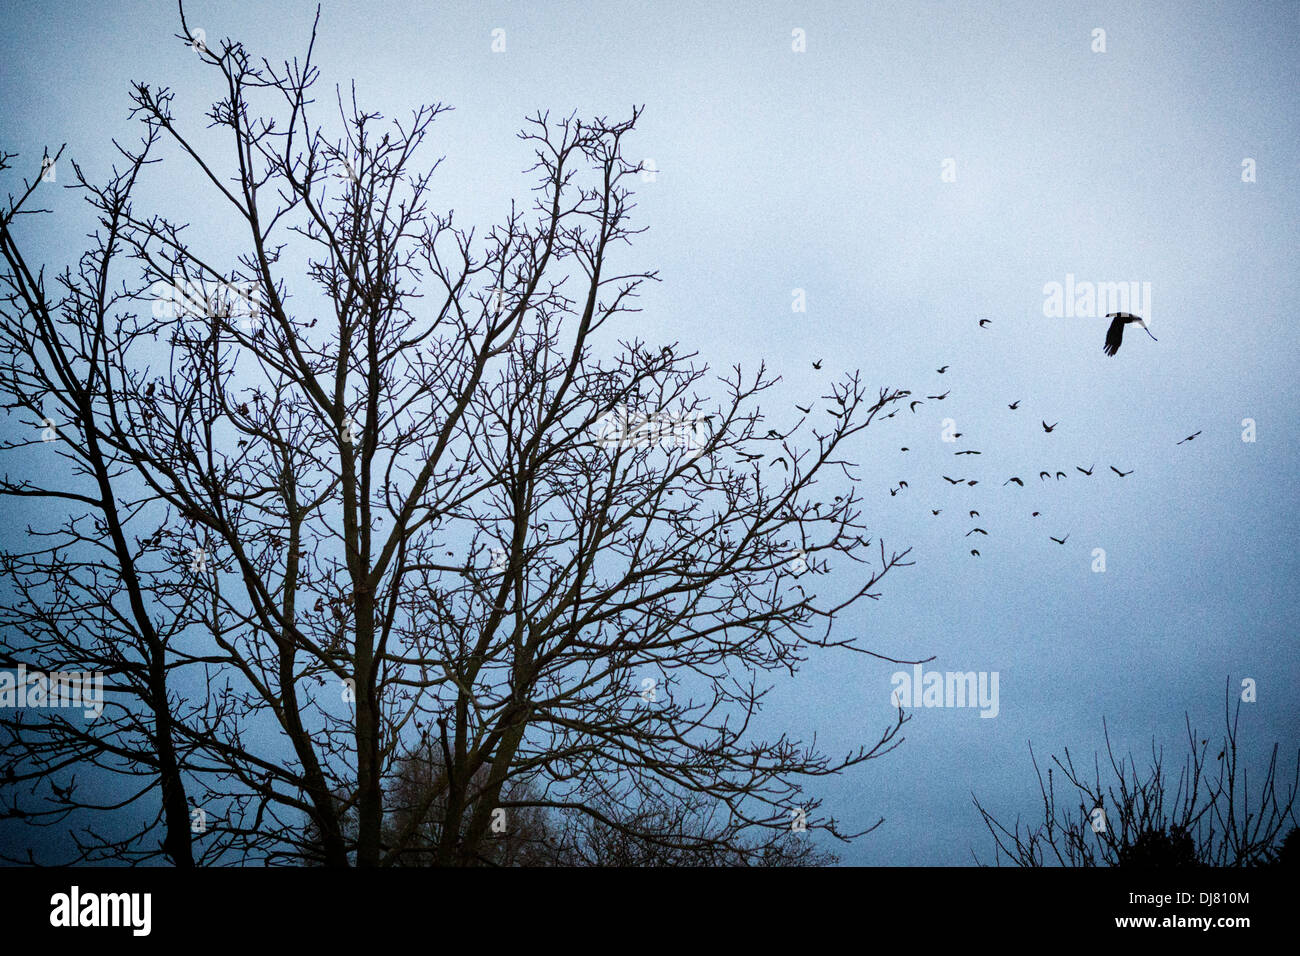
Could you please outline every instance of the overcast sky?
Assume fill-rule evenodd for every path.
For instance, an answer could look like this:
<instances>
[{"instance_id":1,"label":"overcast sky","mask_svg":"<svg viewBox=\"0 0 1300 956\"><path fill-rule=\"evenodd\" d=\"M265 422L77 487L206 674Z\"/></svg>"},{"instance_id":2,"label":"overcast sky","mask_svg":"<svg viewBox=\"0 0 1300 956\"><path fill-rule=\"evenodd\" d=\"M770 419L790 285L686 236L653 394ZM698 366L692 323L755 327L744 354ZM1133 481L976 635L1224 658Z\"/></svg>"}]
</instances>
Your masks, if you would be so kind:
<instances>
[{"instance_id":1,"label":"overcast sky","mask_svg":"<svg viewBox=\"0 0 1300 956\"><path fill-rule=\"evenodd\" d=\"M868 430L857 449L873 533L916 558L837 625L872 650L898 658L936 657L927 669L999 673L999 711L916 709L899 750L825 784L826 807L849 828L887 823L840 853L846 863L963 864L991 849L970 794L1009 819L1038 808L1029 752L1092 755L1106 718L1117 746L1148 756L1152 736L1181 764L1184 711L1206 738L1221 733L1224 681L1257 680L1258 702L1244 707L1242 736L1253 767L1276 740L1290 764L1299 735L1296 615L1297 253L1297 5L1293 3L909 3L780 4L520 3L325 3L315 52L324 93L355 78L359 103L393 118L434 100L456 108L438 122L429 159L446 154L433 195L483 232L531 187L529 150L514 134L536 110L625 118L634 103L647 108L628 149L660 171L638 187L637 223L649 227L620 261L661 272L632 331L653 343L682 342L718 371L766 360L786 383L763 407L779 423L846 369L861 368L866 384L951 394ZM94 180L113 162L111 139L138 135L126 112L133 79L174 87L176 115L196 121L220 91L175 34L174 6L150 2L5 2L0 39L0 148L33 157L62 143ZM889 720L892 664L829 652L777 687L764 719L839 754L876 738ZM190 2L189 20L212 40L231 34L274 62L305 51L314 3ZM1149 283L1151 339L1130 325L1118 356L1102 355L1107 319L1044 315L1045 286L1073 281ZM157 169L145 194L173 218L203 223L218 205L179 163L176 177ZM92 226L70 193L33 230L60 264ZM947 417L963 435L957 445L941 440ZM1243 419L1255 420L1255 442L1243 441ZM492 52L493 30L504 30L505 51ZM941 475L980 481L951 487Z\"/></svg>"}]
</instances>

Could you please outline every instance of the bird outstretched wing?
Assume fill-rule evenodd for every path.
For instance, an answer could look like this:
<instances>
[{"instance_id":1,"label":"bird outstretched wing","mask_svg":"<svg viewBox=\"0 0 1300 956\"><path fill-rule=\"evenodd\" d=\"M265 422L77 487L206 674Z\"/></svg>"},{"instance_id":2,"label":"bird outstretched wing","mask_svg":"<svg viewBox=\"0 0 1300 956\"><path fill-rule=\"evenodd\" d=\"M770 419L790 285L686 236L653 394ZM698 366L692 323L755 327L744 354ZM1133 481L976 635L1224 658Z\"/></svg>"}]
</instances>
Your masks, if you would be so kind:
<instances>
[{"instance_id":1,"label":"bird outstretched wing","mask_svg":"<svg viewBox=\"0 0 1300 956\"><path fill-rule=\"evenodd\" d=\"M1125 320L1125 313L1116 313L1108 329L1103 350L1107 356L1114 356L1121 346Z\"/></svg>"}]
</instances>

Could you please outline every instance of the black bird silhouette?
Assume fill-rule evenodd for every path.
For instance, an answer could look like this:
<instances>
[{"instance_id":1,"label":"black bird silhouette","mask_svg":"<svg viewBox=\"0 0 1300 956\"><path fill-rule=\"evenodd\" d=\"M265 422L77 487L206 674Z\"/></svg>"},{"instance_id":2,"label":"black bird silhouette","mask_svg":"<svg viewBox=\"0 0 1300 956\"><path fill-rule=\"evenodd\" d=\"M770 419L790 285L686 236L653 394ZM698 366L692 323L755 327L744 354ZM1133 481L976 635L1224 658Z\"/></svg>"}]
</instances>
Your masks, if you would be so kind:
<instances>
[{"instance_id":1,"label":"black bird silhouette","mask_svg":"<svg viewBox=\"0 0 1300 956\"><path fill-rule=\"evenodd\" d=\"M1059 425L1059 421L1050 426L1048 426L1044 419L1041 423L1043 428L1045 432L1050 433Z\"/></svg>"},{"instance_id":2,"label":"black bird silhouette","mask_svg":"<svg viewBox=\"0 0 1300 956\"><path fill-rule=\"evenodd\" d=\"M782 456L778 456L772 460L771 464L775 464L780 463L788 472L789 468L788 464Z\"/></svg>"},{"instance_id":3,"label":"black bird silhouette","mask_svg":"<svg viewBox=\"0 0 1300 956\"><path fill-rule=\"evenodd\" d=\"M968 515L973 518L979 516L979 512L975 510L971 510Z\"/></svg>"},{"instance_id":4,"label":"black bird silhouette","mask_svg":"<svg viewBox=\"0 0 1300 956\"><path fill-rule=\"evenodd\" d=\"M932 515L937 516L941 513L941 508L940 510L936 510L932 509Z\"/></svg>"},{"instance_id":5,"label":"black bird silhouette","mask_svg":"<svg viewBox=\"0 0 1300 956\"><path fill-rule=\"evenodd\" d=\"M1058 539L1053 536L1049 536L1050 539L1055 542L1062 545L1068 540L1069 534L1064 537L1066 538Z\"/></svg>"},{"instance_id":6,"label":"black bird silhouette","mask_svg":"<svg viewBox=\"0 0 1300 956\"><path fill-rule=\"evenodd\" d=\"M1126 324L1134 322L1141 326L1154 341L1158 341L1149 331L1144 320L1140 317L1130 313L1119 312L1109 314L1105 317L1113 319L1108 329L1103 350L1107 356L1115 356L1122 344L1123 331Z\"/></svg>"},{"instance_id":7,"label":"black bird silhouette","mask_svg":"<svg viewBox=\"0 0 1300 956\"><path fill-rule=\"evenodd\" d=\"M977 455L982 454L980 451L970 450L963 450L954 454L959 455Z\"/></svg>"},{"instance_id":8,"label":"black bird silhouette","mask_svg":"<svg viewBox=\"0 0 1300 956\"><path fill-rule=\"evenodd\" d=\"M1017 410L1020 404L1020 400L1017 400L1007 406L1011 410Z\"/></svg>"},{"instance_id":9,"label":"black bird silhouette","mask_svg":"<svg viewBox=\"0 0 1300 956\"><path fill-rule=\"evenodd\" d=\"M970 553L971 553L972 556L980 556L980 552L979 551L975 549L971 549Z\"/></svg>"},{"instance_id":10,"label":"black bird silhouette","mask_svg":"<svg viewBox=\"0 0 1300 956\"><path fill-rule=\"evenodd\" d=\"M954 485L961 483L962 479L953 479L947 476L942 476L944 480Z\"/></svg>"},{"instance_id":11,"label":"black bird silhouette","mask_svg":"<svg viewBox=\"0 0 1300 956\"><path fill-rule=\"evenodd\" d=\"M1076 470L1087 476L1091 476L1095 467L1095 464L1086 470L1076 465Z\"/></svg>"},{"instance_id":12,"label":"black bird silhouette","mask_svg":"<svg viewBox=\"0 0 1300 956\"><path fill-rule=\"evenodd\" d=\"M1040 476L1040 481L1048 477L1051 477L1050 473L1046 471L1040 471L1039 478Z\"/></svg>"},{"instance_id":13,"label":"black bird silhouette","mask_svg":"<svg viewBox=\"0 0 1300 956\"><path fill-rule=\"evenodd\" d=\"M891 496L896 496L897 493L899 489L890 489L889 492Z\"/></svg>"},{"instance_id":14,"label":"black bird silhouette","mask_svg":"<svg viewBox=\"0 0 1300 956\"><path fill-rule=\"evenodd\" d=\"M979 326L982 328L986 327L990 324L991 320L987 319L980 319L979 322Z\"/></svg>"},{"instance_id":15,"label":"black bird silhouette","mask_svg":"<svg viewBox=\"0 0 1300 956\"><path fill-rule=\"evenodd\" d=\"M1184 443L1192 441L1196 437L1202 433L1199 429L1197 432L1178 442L1176 444L1180 445Z\"/></svg>"},{"instance_id":16,"label":"black bird silhouette","mask_svg":"<svg viewBox=\"0 0 1300 956\"><path fill-rule=\"evenodd\" d=\"M954 439L959 438L963 436L963 433L957 432L958 433L954 433L953 437Z\"/></svg>"},{"instance_id":17,"label":"black bird silhouette","mask_svg":"<svg viewBox=\"0 0 1300 956\"><path fill-rule=\"evenodd\" d=\"M1033 511L1035 512L1032 512L1031 517L1038 517L1041 513L1037 511Z\"/></svg>"},{"instance_id":18,"label":"black bird silhouette","mask_svg":"<svg viewBox=\"0 0 1300 956\"><path fill-rule=\"evenodd\" d=\"M967 532L965 536L970 536L970 534L977 533L987 536L987 532L983 529L976 527Z\"/></svg>"},{"instance_id":19,"label":"black bird silhouette","mask_svg":"<svg viewBox=\"0 0 1300 956\"><path fill-rule=\"evenodd\" d=\"M924 401L920 400L915 400L910 403L910 410L914 413L915 411L915 407L920 404L924 404Z\"/></svg>"},{"instance_id":20,"label":"black bird silhouette","mask_svg":"<svg viewBox=\"0 0 1300 956\"><path fill-rule=\"evenodd\" d=\"M822 367L823 360L817 360L812 363L812 368L819 371Z\"/></svg>"},{"instance_id":21,"label":"black bird silhouette","mask_svg":"<svg viewBox=\"0 0 1300 956\"><path fill-rule=\"evenodd\" d=\"M1123 477L1133 473L1133 468L1126 472L1121 471L1117 469L1113 466L1110 466L1111 470L1115 472L1118 476Z\"/></svg>"},{"instance_id":22,"label":"black bird silhouette","mask_svg":"<svg viewBox=\"0 0 1300 956\"><path fill-rule=\"evenodd\" d=\"M155 388L156 383L150 382L145 391L145 396L150 397L154 394Z\"/></svg>"},{"instance_id":23,"label":"black bird silhouette","mask_svg":"<svg viewBox=\"0 0 1300 956\"><path fill-rule=\"evenodd\" d=\"M950 366L946 365L936 370L938 374L944 374Z\"/></svg>"},{"instance_id":24,"label":"black bird silhouette","mask_svg":"<svg viewBox=\"0 0 1300 956\"><path fill-rule=\"evenodd\" d=\"M904 480L900 480L898 483L900 488L905 488L909 487L907 482Z\"/></svg>"},{"instance_id":25,"label":"black bird silhouette","mask_svg":"<svg viewBox=\"0 0 1300 956\"><path fill-rule=\"evenodd\" d=\"M811 410L811 407L807 407L801 406L796 403L795 406L798 410L805 414L809 414Z\"/></svg>"},{"instance_id":26,"label":"black bird silhouette","mask_svg":"<svg viewBox=\"0 0 1300 956\"><path fill-rule=\"evenodd\" d=\"M905 452L909 451L909 447L903 446L905 447L901 447L900 452Z\"/></svg>"},{"instance_id":27,"label":"black bird silhouette","mask_svg":"<svg viewBox=\"0 0 1300 956\"><path fill-rule=\"evenodd\" d=\"M1015 482L1018 486L1023 487L1024 485L1023 481L1019 478L1013 476L1006 481L1008 482L1004 482L1004 486L1009 483Z\"/></svg>"},{"instance_id":28,"label":"black bird silhouette","mask_svg":"<svg viewBox=\"0 0 1300 956\"><path fill-rule=\"evenodd\" d=\"M977 480L970 480L966 482L968 486L972 487L979 483L978 482Z\"/></svg>"},{"instance_id":29,"label":"black bird silhouette","mask_svg":"<svg viewBox=\"0 0 1300 956\"><path fill-rule=\"evenodd\" d=\"M939 400L945 399L950 392L950 390L940 395L933 395L927 396L928 399Z\"/></svg>"},{"instance_id":30,"label":"black bird silhouette","mask_svg":"<svg viewBox=\"0 0 1300 956\"><path fill-rule=\"evenodd\" d=\"M1055 474L1056 480L1060 480L1067 477L1066 473L1058 470Z\"/></svg>"}]
</instances>

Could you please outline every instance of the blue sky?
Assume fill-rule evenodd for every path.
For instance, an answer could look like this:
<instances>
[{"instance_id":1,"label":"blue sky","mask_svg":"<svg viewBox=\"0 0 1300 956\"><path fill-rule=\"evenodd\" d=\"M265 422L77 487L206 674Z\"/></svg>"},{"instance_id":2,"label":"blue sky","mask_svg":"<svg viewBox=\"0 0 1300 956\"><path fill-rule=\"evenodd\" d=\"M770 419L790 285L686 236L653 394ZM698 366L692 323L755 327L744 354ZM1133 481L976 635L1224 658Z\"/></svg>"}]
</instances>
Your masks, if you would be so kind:
<instances>
[{"instance_id":1,"label":"blue sky","mask_svg":"<svg viewBox=\"0 0 1300 956\"><path fill-rule=\"evenodd\" d=\"M1089 755L1100 746L1103 715L1119 748L1148 754L1152 736L1181 758L1185 710L1206 737L1220 733L1225 679L1255 678L1260 699L1243 712L1243 738L1254 761L1276 740L1294 754L1297 732L1295 444L1297 327L1297 32L1300 9L1295 3L942 3L734 4L420 3L324 4L316 55L324 91L355 78L359 102L392 118L435 99L456 107L438 122L428 158L445 154L433 196L485 230L531 185L529 152L514 134L536 110L621 117L646 104L629 152L654 161L658 177L638 185L637 223L648 226L623 261L661 272L629 334L694 348L717 372L766 360L785 382L764 404L774 423L794 421L793 402L820 395L836 372L859 367L867 384L952 394L869 430L856 450L873 532L917 559L882 582L882 599L854 608L836 632L892 657L931 657L930 669L999 672L1000 715L984 720L973 710L917 710L900 749L825 785L826 807L852 828L887 817L882 829L840 852L846 863L964 863L990 847L969 794L1009 817L1034 815L1037 795L1028 750ZM126 97L133 79L173 86L176 113L197 121L218 91L179 41L171 3L5 2L0 40L0 147L30 158L61 143L95 180L112 164L111 138L134 139ZM876 737L889 718L892 664L828 653L776 687L764 718L840 753ZM305 50L314 3L188 3L187 14L210 39L232 34L275 63ZM1102 355L1106 319L1045 317L1044 285L1077 281L1151 283L1151 340L1131 326L1117 357ZM217 203L185 171L153 176L143 196L177 218L217 225ZM56 263L66 260L92 226L73 195L48 200L57 215L26 225ZM958 447L940 440L946 417L965 435ZM990 535L972 546L970 508ZM951 487L940 476L962 474L980 485ZM1107 571L1093 572L1093 548L1106 550ZM792 312L792 290L805 290L807 311ZM1241 441L1244 418L1256 421L1256 442ZM1242 160L1255 160L1256 182L1242 182ZM491 52L495 28L505 30L506 51ZM1106 52L1092 51L1094 28L1105 30ZM806 51L792 51L793 30L805 31ZM983 455L953 459L954 447L982 449ZM1067 480L1038 481L1046 467Z\"/></svg>"}]
</instances>

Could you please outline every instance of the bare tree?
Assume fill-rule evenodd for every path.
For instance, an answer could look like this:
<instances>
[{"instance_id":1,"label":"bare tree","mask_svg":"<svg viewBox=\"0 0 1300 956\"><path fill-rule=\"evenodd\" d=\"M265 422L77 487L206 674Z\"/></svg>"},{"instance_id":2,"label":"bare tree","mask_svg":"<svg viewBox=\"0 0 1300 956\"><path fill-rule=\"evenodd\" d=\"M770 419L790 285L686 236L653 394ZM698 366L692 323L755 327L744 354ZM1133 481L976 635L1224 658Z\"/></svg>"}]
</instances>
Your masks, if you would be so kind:
<instances>
[{"instance_id":1,"label":"bare tree","mask_svg":"<svg viewBox=\"0 0 1300 956\"><path fill-rule=\"evenodd\" d=\"M1043 822L1035 827L1002 824L975 799L975 804L995 841L995 861L1022 866L1128 866L1132 867L1257 866L1273 863L1282 855L1283 839L1296 831L1295 805L1300 777L1300 752L1290 784L1279 791L1277 772L1278 744L1274 744L1263 776L1252 798L1248 773L1239 761L1238 734L1241 700L1232 711L1230 690L1225 701L1225 734L1216 757L1209 758L1208 738L1199 741L1187 718L1188 751L1176 781L1165 770L1163 752L1153 743L1150 767L1142 776L1132 755L1117 759L1103 720L1110 783L1103 787L1101 760L1095 756L1091 783L1065 750L1064 760L1054 756L1045 778L1034 759L1043 805ZM1074 796L1058 803L1056 769L1064 776Z\"/></svg>"},{"instance_id":2,"label":"bare tree","mask_svg":"<svg viewBox=\"0 0 1300 956\"><path fill-rule=\"evenodd\" d=\"M15 787L6 813L34 825L82 825L71 860L166 858L179 865L259 859L370 866L399 862L438 816L432 863L480 862L497 808L546 807L584 815L642 844L668 844L659 819L600 808L707 806L710 825L675 841L724 853L783 840L794 811L838 838L856 835L819 811L806 782L860 764L897 746L903 713L873 741L835 758L784 735L761 740L750 730L770 673L793 673L813 648L873 653L831 633L834 620L907 560L867 536L848 447L907 391L867 392L856 374L829 385L817 420L769 421L758 402L777 380L765 367L713 376L693 352L626 334L640 288L656 274L620 263L633 238L630 163L622 150L637 121L534 115L518 137L533 156L534 202L482 234L429 207L437 164L419 161L442 104L388 123L335 90L333 136L319 123L312 53L275 66L234 41L192 42L182 8L180 35L220 88L203 135L193 117L174 115L171 90L138 83L130 96L143 133L104 184L92 184L74 162L71 188L89 204L99 227L79 263L49 280L18 228L48 184L27 180L0 217L0 393L10 417L2 495L29 503L26 547L4 552L3 664L105 674L110 705L98 721L5 713L0 756ZM161 162L190 168L196 202L219 205L222 228L197 234L176 219L136 208L137 185ZM442 755L436 776L392 827L383 806L395 759L429 743Z\"/></svg>"}]
</instances>

